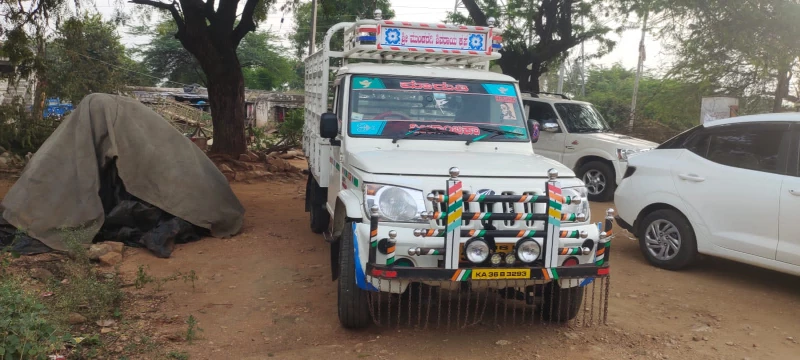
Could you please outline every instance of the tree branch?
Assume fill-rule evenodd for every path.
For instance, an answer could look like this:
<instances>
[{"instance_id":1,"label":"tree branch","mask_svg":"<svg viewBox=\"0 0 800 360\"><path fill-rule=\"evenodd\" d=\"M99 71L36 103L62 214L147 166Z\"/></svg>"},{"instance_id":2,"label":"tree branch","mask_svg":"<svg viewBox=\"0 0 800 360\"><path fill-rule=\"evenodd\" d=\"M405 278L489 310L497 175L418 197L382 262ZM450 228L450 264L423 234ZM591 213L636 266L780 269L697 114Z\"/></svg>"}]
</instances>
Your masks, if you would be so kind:
<instances>
[{"instance_id":1,"label":"tree branch","mask_svg":"<svg viewBox=\"0 0 800 360\"><path fill-rule=\"evenodd\" d=\"M264 0L247 0L244 7L241 20L232 33L232 40L234 44L234 48L237 48L241 41L247 33L256 29L256 26L254 20L254 13L258 2Z\"/></svg>"},{"instance_id":2,"label":"tree branch","mask_svg":"<svg viewBox=\"0 0 800 360\"><path fill-rule=\"evenodd\" d=\"M487 26L487 18L486 13L482 11L478 5L475 0L462 0L462 3L468 11L470 16L473 20L476 26Z\"/></svg>"},{"instance_id":3,"label":"tree branch","mask_svg":"<svg viewBox=\"0 0 800 360\"><path fill-rule=\"evenodd\" d=\"M178 10L174 1L171 3L164 3L159 1L151 0L131 0L128 2L135 4L151 6L162 10L166 10L170 12L178 27L178 33L184 32L185 28L185 24L183 18Z\"/></svg>"}]
</instances>

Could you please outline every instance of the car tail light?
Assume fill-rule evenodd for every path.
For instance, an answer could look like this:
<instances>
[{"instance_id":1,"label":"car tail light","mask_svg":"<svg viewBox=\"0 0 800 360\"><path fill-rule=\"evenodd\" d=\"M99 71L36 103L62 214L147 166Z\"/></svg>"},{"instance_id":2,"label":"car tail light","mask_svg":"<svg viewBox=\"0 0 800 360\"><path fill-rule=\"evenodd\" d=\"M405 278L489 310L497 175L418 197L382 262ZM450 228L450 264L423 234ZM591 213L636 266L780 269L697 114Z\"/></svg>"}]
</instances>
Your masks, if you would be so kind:
<instances>
[{"instance_id":1,"label":"car tail light","mask_svg":"<svg viewBox=\"0 0 800 360\"><path fill-rule=\"evenodd\" d=\"M623 179L632 176L636 170L636 168L632 166L628 166L624 174Z\"/></svg>"},{"instance_id":2,"label":"car tail light","mask_svg":"<svg viewBox=\"0 0 800 360\"><path fill-rule=\"evenodd\" d=\"M579 260L575 257L568 257L562 264L562 266L566 267L569 266L574 266L579 265Z\"/></svg>"}]
</instances>

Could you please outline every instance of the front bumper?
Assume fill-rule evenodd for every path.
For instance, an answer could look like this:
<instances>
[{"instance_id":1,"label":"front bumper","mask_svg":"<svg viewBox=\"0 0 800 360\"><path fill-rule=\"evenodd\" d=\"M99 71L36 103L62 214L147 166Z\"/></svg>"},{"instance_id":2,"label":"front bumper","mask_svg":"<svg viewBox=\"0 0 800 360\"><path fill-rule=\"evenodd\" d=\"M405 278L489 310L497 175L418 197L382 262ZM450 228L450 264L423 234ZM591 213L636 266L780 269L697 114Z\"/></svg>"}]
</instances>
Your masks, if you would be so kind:
<instances>
[{"instance_id":1,"label":"front bumper","mask_svg":"<svg viewBox=\"0 0 800 360\"><path fill-rule=\"evenodd\" d=\"M551 268L536 267L524 268L514 267L462 268L453 270L437 268L423 268L401 267L371 264L367 264L367 274L376 279L397 280L453 281L460 281L475 280L479 281L496 280L542 280L546 281L570 278L590 278L608 276L610 268L608 263L599 266L592 264Z\"/></svg>"}]
</instances>

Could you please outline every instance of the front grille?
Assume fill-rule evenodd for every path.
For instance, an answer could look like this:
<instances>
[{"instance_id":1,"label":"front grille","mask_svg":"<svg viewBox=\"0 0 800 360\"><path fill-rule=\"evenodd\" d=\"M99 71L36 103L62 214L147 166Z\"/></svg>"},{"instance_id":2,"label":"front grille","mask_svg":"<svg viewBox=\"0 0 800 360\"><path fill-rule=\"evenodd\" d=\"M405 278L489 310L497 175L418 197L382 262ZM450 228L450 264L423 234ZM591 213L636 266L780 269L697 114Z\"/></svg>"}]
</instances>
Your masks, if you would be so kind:
<instances>
[{"instance_id":1,"label":"front grille","mask_svg":"<svg viewBox=\"0 0 800 360\"><path fill-rule=\"evenodd\" d=\"M514 214L519 213L543 213L546 209L545 204L523 203L472 203L464 202L463 209L464 212L499 213ZM462 227L479 229L494 228L498 229L505 228L531 228L544 229L544 221L526 220L527 221L504 220L501 221L497 220L491 221L481 220L477 222L469 220L462 220ZM503 191L495 193L499 195L513 195L517 194L530 195L543 195L541 191L526 191L522 192L508 191ZM435 201L431 202L432 210L438 212L446 213L447 209L447 204ZM430 192L437 196L446 195L446 190L438 189ZM437 219L435 222L437 226L442 227L446 225L446 219ZM464 190L463 193L469 196L469 191ZM477 226L478 222L481 226Z\"/></svg>"}]
</instances>

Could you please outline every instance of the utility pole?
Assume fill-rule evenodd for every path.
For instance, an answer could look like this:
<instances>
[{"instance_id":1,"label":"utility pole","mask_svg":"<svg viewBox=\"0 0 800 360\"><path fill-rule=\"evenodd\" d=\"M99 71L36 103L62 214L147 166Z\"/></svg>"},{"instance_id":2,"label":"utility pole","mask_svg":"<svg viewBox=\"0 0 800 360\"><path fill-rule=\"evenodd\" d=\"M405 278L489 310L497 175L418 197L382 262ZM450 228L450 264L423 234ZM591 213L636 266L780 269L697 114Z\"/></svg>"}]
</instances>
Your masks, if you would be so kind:
<instances>
[{"instance_id":1,"label":"utility pole","mask_svg":"<svg viewBox=\"0 0 800 360\"><path fill-rule=\"evenodd\" d=\"M585 97L585 60L584 47L584 43L582 40L581 45L581 50L580 48L581 57L581 64L580 68L581 74L580 72L581 78L581 97ZM583 16L581 16L581 26L582 28L584 24L583 20ZM585 32L585 27L584 30Z\"/></svg>"},{"instance_id":2,"label":"utility pole","mask_svg":"<svg viewBox=\"0 0 800 360\"><path fill-rule=\"evenodd\" d=\"M649 11L646 7L645 10L642 27L640 44L639 45L639 56L636 75L635 79L633 92L631 109L628 127L629 132L633 130L636 113L636 106L639 84L643 68L643 63L645 59L645 40Z\"/></svg>"},{"instance_id":3,"label":"utility pole","mask_svg":"<svg viewBox=\"0 0 800 360\"><path fill-rule=\"evenodd\" d=\"M561 64L559 72L559 77L557 89L557 93L559 94L563 94L563 81L565 68L565 64L566 60Z\"/></svg>"},{"instance_id":4,"label":"utility pole","mask_svg":"<svg viewBox=\"0 0 800 360\"><path fill-rule=\"evenodd\" d=\"M315 47L316 34L317 16L317 0L312 0L311 32L310 34L309 55L310 57L314 53Z\"/></svg>"}]
</instances>

